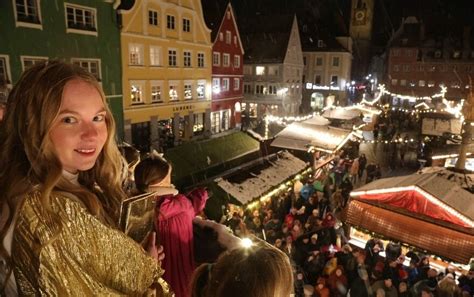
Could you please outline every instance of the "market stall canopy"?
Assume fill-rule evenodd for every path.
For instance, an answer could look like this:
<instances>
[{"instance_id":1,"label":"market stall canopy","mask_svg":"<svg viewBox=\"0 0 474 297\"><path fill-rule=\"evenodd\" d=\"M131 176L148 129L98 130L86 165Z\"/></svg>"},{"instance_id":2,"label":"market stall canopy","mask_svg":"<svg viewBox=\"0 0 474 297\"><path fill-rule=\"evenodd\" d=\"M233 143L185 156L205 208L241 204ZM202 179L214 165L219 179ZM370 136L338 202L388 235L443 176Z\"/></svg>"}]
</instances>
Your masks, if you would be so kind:
<instances>
[{"instance_id":1,"label":"market stall canopy","mask_svg":"<svg viewBox=\"0 0 474 297\"><path fill-rule=\"evenodd\" d=\"M474 236L428 222L390 210L382 208L356 200L351 200L344 213L345 222L353 226L357 226L383 236L389 239L403 242L423 250L426 250L455 262L465 264L469 263L470 259L474 254Z\"/></svg>"},{"instance_id":2,"label":"market stall canopy","mask_svg":"<svg viewBox=\"0 0 474 297\"><path fill-rule=\"evenodd\" d=\"M316 115L311 118L303 122L307 123L305 124L318 125L322 126L325 125L329 125L330 123L330 121L322 116L318 115Z\"/></svg>"},{"instance_id":3,"label":"market stall canopy","mask_svg":"<svg viewBox=\"0 0 474 297\"><path fill-rule=\"evenodd\" d=\"M356 199L382 207L386 206L409 215L413 215L421 219L427 219L433 223L442 225L474 235L474 195L456 183L434 173L423 173L377 180L361 187L351 192L351 196Z\"/></svg>"},{"instance_id":4,"label":"market stall canopy","mask_svg":"<svg viewBox=\"0 0 474 297\"><path fill-rule=\"evenodd\" d=\"M260 197L289 178L297 174L308 166L307 164L290 153L285 151L278 154L278 159L271 162L271 166L262 170L257 174L252 174L252 177L248 178L243 181L238 183L229 181L229 179L221 179L215 180L218 186L238 200L243 204L249 203L254 199Z\"/></svg>"},{"instance_id":5,"label":"market stall canopy","mask_svg":"<svg viewBox=\"0 0 474 297\"><path fill-rule=\"evenodd\" d=\"M322 115L324 117L329 119L346 120L352 120L360 117L361 115L361 111L357 109L334 108L333 108L332 108L325 110Z\"/></svg>"},{"instance_id":6,"label":"market stall canopy","mask_svg":"<svg viewBox=\"0 0 474 297\"><path fill-rule=\"evenodd\" d=\"M447 145L435 147L432 148L431 158L435 160L437 159L454 158L458 158L461 147L461 144L447 144ZM474 154L474 144L472 143L467 145L467 155L471 155Z\"/></svg>"},{"instance_id":7,"label":"market stall canopy","mask_svg":"<svg viewBox=\"0 0 474 297\"><path fill-rule=\"evenodd\" d=\"M342 147L353 134L352 130L343 129L325 125L316 125L305 122L295 122L291 124L279 133L277 135L275 139L270 146L307 151L309 146L312 146L319 150L331 153Z\"/></svg>"}]
</instances>

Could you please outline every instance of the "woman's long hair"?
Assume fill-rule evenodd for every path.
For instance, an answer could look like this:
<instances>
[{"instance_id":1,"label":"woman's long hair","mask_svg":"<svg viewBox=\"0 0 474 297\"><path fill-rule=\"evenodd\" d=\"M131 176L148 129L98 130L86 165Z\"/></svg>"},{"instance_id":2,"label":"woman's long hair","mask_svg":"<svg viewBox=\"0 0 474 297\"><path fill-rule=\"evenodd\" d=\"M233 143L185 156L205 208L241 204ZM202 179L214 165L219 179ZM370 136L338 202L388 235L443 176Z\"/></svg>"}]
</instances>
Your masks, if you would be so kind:
<instances>
[{"instance_id":1,"label":"woman's long hair","mask_svg":"<svg viewBox=\"0 0 474 297\"><path fill-rule=\"evenodd\" d=\"M95 77L80 67L58 61L48 61L31 67L24 72L10 93L8 98L5 117L0 124L0 214L5 207L9 212L6 223L0 226L0 239L2 243L15 214L20 209L21 197L36 190L40 191L43 210L53 218L55 217L50 200L51 194L56 191L62 191L71 193L84 203L91 213L103 221L110 223L117 220L121 200L125 197L120 185L121 158L114 139L115 135L115 125L113 117L107 105L104 94ZM56 154L49 136L52 125L59 113L65 84L74 79L80 79L95 87L101 95L106 111L106 122L108 134L105 144L93 168L79 173L79 182L81 186L74 185L62 176L62 166ZM6 259L11 259L1 243L0 256Z\"/></svg>"}]
</instances>

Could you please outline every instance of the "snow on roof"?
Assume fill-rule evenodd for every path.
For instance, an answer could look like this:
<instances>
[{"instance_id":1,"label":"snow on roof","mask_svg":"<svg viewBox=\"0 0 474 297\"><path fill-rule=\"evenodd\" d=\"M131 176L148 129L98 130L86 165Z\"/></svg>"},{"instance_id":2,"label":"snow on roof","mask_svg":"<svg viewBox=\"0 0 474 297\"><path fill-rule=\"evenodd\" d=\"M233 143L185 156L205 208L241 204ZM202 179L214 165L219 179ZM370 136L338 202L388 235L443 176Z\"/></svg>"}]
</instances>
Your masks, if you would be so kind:
<instances>
[{"instance_id":1,"label":"snow on roof","mask_svg":"<svg viewBox=\"0 0 474 297\"><path fill-rule=\"evenodd\" d=\"M250 202L255 198L260 197L274 187L277 186L292 176L303 170L307 166L306 163L286 151L279 154L279 158L275 161L272 161L272 166L262 170L259 174L247 179L240 183L233 183L225 179L215 180L218 186L244 204Z\"/></svg>"}]
</instances>

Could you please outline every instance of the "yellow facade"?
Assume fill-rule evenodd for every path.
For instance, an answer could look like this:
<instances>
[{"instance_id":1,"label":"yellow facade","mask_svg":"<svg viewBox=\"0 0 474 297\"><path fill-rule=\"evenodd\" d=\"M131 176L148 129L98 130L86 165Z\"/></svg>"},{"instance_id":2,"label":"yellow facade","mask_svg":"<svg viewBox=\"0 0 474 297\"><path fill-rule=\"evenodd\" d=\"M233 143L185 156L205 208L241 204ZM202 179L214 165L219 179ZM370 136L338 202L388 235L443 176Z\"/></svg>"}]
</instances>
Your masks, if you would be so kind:
<instances>
[{"instance_id":1,"label":"yellow facade","mask_svg":"<svg viewBox=\"0 0 474 297\"><path fill-rule=\"evenodd\" d=\"M211 31L205 26L200 0L138 0L129 11L121 11L122 22L121 37L121 49L123 73L123 86L125 133L126 139L131 137L131 125L138 123L149 122L154 118L160 120L190 116L194 114L210 112L211 94ZM188 139L193 136L188 134L184 137Z\"/></svg>"}]
</instances>

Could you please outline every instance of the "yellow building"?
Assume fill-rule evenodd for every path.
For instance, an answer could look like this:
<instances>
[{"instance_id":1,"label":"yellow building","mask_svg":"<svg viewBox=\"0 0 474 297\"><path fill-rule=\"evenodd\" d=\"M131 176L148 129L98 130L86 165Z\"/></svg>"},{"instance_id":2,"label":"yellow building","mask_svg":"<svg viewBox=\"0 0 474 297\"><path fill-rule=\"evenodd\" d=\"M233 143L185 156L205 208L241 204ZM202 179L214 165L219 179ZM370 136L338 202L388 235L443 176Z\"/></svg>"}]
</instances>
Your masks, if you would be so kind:
<instances>
[{"instance_id":1,"label":"yellow building","mask_svg":"<svg viewBox=\"0 0 474 297\"><path fill-rule=\"evenodd\" d=\"M139 0L128 6L121 4L118 9L122 24L121 33L121 46L123 74L124 122L125 140L143 151L147 151L151 148L160 149L169 147L180 142L207 134L210 128L211 80L211 32L205 24L200 0Z\"/></svg>"}]
</instances>

